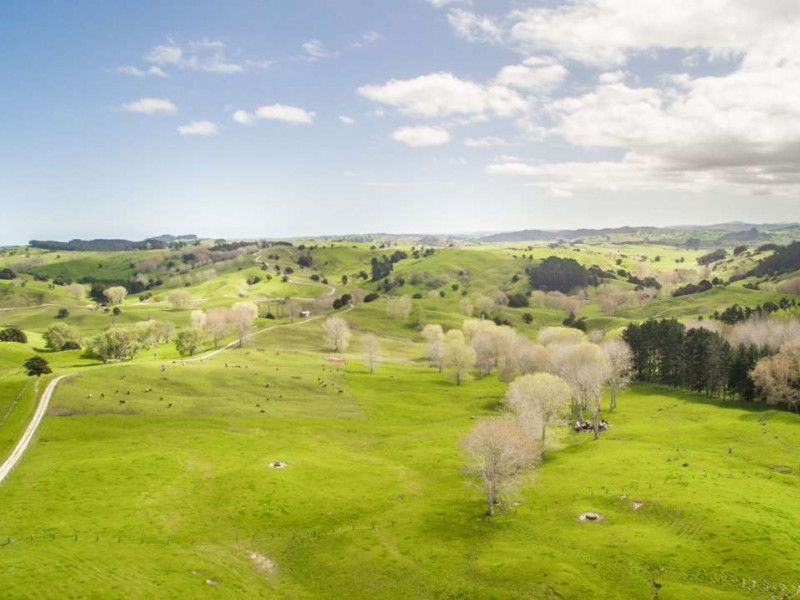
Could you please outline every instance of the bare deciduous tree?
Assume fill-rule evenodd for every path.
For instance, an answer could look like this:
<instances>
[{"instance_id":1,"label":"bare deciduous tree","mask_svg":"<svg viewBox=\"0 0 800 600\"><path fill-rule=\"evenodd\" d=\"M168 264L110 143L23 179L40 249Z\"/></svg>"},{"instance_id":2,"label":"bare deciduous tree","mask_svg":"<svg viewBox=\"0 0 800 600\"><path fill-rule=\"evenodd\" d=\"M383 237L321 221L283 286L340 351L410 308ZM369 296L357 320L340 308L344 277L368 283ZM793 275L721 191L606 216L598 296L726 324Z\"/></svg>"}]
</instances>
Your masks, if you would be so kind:
<instances>
[{"instance_id":1,"label":"bare deciduous tree","mask_svg":"<svg viewBox=\"0 0 800 600\"><path fill-rule=\"evenodd\" d=\"M450 337L449 332L444 345L443 358L443 364L445 368L451 371L458 386L468 378L470 369L475 366L476 358L476 354L474 349L463 341L463 334L461 339L454 335Z\"/></svg>"},{"instance_id":2,"label":"bare deciduous tree","mask_svg":"<svg viewBox=\"0 0 800 600\"><path fill-rule=\"evenodd\" d=\"M537 452L532 440L519 429L514 419L510 417L498 417L480 421L463 440L462 446L471 458L470 469L478 479L486 497L486 514L492 516L505 495L519 480L524 471L535 464Z\"/></svg>"},{"instance_id":3,"label":"bare deciduous tree","mask_svg":"<svg viewBox=\"0 0 800 600\"><path fill-rule=\"evenodd\" d=\"M219 341L227 335L230 330L231 323L228 309L223 307L210 308L206 313L205 327L213 339L215 348L219 345Z\"/></svg>"},{"instance_id":4,"label":"bare deciduous tree","mask_svg":"<svg viewBox=\"0 0 800 600\"><path fill-rule=\"evenodd\" d=\"M443 367L443 356L444 334L441 325L437 324L426 324L421 333L428 343L427 349L429 361L441 372Z\"/></svg>"},{"instance_id":5,"label":"bare deciduous tree","mask_svg":"<svg viewBox=\"0 0 800 600\"><path fill-rule=\"evenodd\" d=\"M201 310L193 310L190 314L190 322L191 326L200 330L205 329L206 325L206 321L207 317L205 312Z\"/></svg>"},{"instance_id":6,"label":"bare deciduous tree","mask_svg":"<svg viewBox=\"0 0 800 600\"><path fill-rule=\"evenodd\" d=\"M628 344L622 340L611 340L603 343L601 346L609 360L610 368L610 373L608 381L610 389L610 411L615 410L617 403L617 394L629 383L633 367L633 354Z\"/></svg>"},{"instance_id":7,"label":"bare deciduous tree","mask_svg":"<svg viewBox=\"0 0 800 600\"><path fill-rule=\"evenodd\" d=\"M347 349L352 334L346 321L340 317L330 317L324 322L323 327L324 337L326 342L331 349L336 352L341 352Z\"/></svg>"},{"instance_id":8,"label":"bare deciduous tree","mask_svg":"<svg viewBox=\"0 0 800 600\"><path fill-rule=\"evenodd\" d=\"M174 310L185 310L191 308L194 303L194 299L192 295L185 290L174 290L168 295L167 299Z\"/></svg>"},{"instance_id":9,"label":"bare deciduous tree","mask_svg":"<svg viewBox=\"0 0 800 600\"><path fill-rule=\"evenodd\" d=\"M411 296L405 295L398 297L389 297L387 300L386 310L388 315L394 317L404 319L408 319L412 305Z\"/></svg>"},{"instance_id":10,"label":"bare deciduous tree","mask_svg":"<svg viewBox=\"0 0 800 600\"><path fill-rule=\"evenodd\" d=\"M369 373L373 373L379 362L380 348L379 342L376 336L372 334L365 334L362 338L362 344L365 355L365 362L369 369Z\"/></svg>"},{"instance_id":11,"label":"bare deciduous tree","mask_svg":"<svg viewBox=\"0 0 800 600\"><path fill-rule=\"evenodd\" d=\"M84 299L86 295L86 287L82 284L77 283L73 283L68 285L64 288L67 293L72 296L75 300L80 301Z\"/></svg>"},{"instance_id":12,"label":"bare deciduous tree","mask_svg":"<svg viewBox=\"0 0 800 600\"><path fill-rule=\"evenodd\" d=\"M566 327L545 327L540 332L537 338L540 344L547 346L554 345L573 344L585 341L587 335L578 329Z\"/></svg>"},{"instance_id":13,"label":"bare deciduous tree","mask_svg":"<svg viewBox=\"0 0 800 600\"><path fill-rule=\"evenodd\" d=\"M756 386L763 395L768 404L785 406L792 410L797 410L800 405L800 337L792 341L784 343L777 354L760 359L752 371L751 375Z\"/></svg>"},{"instance_id":14,"label":"bare deciduous tree","mask_svg":"<svg viewBox=\"0 0 800 600\"><path fill-rule=\"evenodd\" d=\"M599 425L600 403L602 385L606 382L610 374L610 365L607 356L599 346L586 342L581 342L577 344L561 344L553 346L551 350L552 363L557 372L570 386L572 392L574 417L583 422L583 408L589 408L592 413L595 439L599 439Z\"/></svg>"},{"instance_id":15,"label":"bare deciduous tree","mask_svg":"<svg viewBox=\"0 0 800 600\"><path fill-rule=\"evenodd\" d=\"M506 392L505 403L516 415L521 429L530 435L540 440L540 450L544 454L547 428L552 422L567 415L569 411L569 400L571 396L571 390L569 386L561 377L548 373L538 373L519 377L510 384Z\"/></svg>"},{"instance_id":16,"label":"bare deciduous tree","mask_svg":"<svg viewBox=\"0 0 800 600\"><path fill-rule=\"evenodd\" d=\"M258 314L258 309L257 305L251 302L237 302L230 308L230 321L233 326L238 338L239 346L242 347L252 331L254 322Z\"/></svg>"}]
</instances>

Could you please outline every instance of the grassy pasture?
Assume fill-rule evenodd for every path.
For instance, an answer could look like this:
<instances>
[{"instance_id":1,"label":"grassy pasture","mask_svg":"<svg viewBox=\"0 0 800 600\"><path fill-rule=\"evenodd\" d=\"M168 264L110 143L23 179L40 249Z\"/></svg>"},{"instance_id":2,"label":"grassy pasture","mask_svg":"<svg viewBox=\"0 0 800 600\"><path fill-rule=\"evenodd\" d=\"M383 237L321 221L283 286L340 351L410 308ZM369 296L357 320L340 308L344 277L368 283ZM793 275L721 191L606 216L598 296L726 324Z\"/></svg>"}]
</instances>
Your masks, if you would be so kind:
<instances>
[{"instance_id":1,"label":"grassy pasture","mask_svg":"<svg viewBox=\"0 0 800 600\"><path fill-rule=\"evenodd\" d=\"M63 297L59 287L31 281L0 296L5 306L29 306L35 289L58 304L0 312L0 323L21 327L29 335L29 344L0 343L0 459L9 453L35 408L36 382L24 376L21 363L34 353L47 357L56 372L74 375L60 385L34 443L0 491L0 588L6 597L35 597L52 589L59 597L490 598L706 598L795 597L800 589L800 569L794 561L800 528L800 434L796 415L764 408L711 402L700 396L640 385L626 392L601 441L562 431L537 473L518 490L512 509L490 520L484 517L481 494L465 477L459 441L479 417L498 413L506 384L491 376L458 386L425 364L423 339L404 320L387 316L385 297L342 314L355 334L344 365L331 361L322 341L321 321L258 320L257 329L286 324L206 360L181 360L171 345L139 353L131 363L104 365L78 351L46 353L41 336L62 304L71 310L66 320L89 336L112 323L128 325L150 318L188 325L189 312L172 310L164 301L171 288L187 289L201 308L287 296L309 298L332 292L330 287L309 280L311 272L323 273L342 294L341 276L368 270L370 257L393 253L395 247L371 250L368 244L337 244L313 249L314 267L302 270L293 262L299 251L280 247L262 251L205 282L159 287L151 301L130 297L117 317ZM409 283L393 293L420 293L426 321L458 328L462 296L526 290L524 267L553 253L606 269L647 267L652 273L694 263L699 253L658 246L579 247L508 245L442 248L429 257L399 261L393 273L409 280L416 272L439 278L438 287ZM606 331L652 315L690 319L736 302L753 306L782 294L745 289L740 282L689 297L663 298L607 317L591 295L578 314ZM499 312L528 336L565 318L558 308L534 307ZM361 363L361 335L370 332L379 335L384 363L371 375ZM262 260L296 268L290 283L274 277L240 291L246 277L265 273L256 264ZM55 257L43 252L44 265L96 270L98 256ZM576 515L591 509L606 517L599 523L578 522ZM103 260L103 268L125 270L124 261ZM523 312L533 313L533 325L522 324ZM356 282L367 291L378 288L373 282Z\"/></svg>"},{"instance_id":2,"label":"grassy pasture","mask_svg":"<svg viewBox=\"0 0 800 600\"><path fill-rule=\"evenodd\" d=\"M87 370L64 384L29 456L1 489L0 535L13 540L0 549L5 566L0 583L11 596L23 596L36 586L54 586L71 596L88 587L104 597L188 596L355 597L648 597L657 581L662 598L752 596L797 587L800 572L792 558L797 541L800 432L793 414L706 402L704 398L642 386L626 393L609 431L598 444L583 435L566 434L559 449L551 449L537 476L521 488L514 510L491 521L483 517L480 494L466 485L458 442L477 416L495 413L505 386L492 377L456 387L431 368L385 364L372 376L353 359L345 369L328 363L312 338L303 352L275 351L265 341L194 364L136 365ZM575 517L584 510L596 510L606 517L602 523L580 523ZM249 556L254 551L274 561L275 572L263 572ZM268 467L274 459L288 463L283 470Z\"/></svg>"}]
</instances>

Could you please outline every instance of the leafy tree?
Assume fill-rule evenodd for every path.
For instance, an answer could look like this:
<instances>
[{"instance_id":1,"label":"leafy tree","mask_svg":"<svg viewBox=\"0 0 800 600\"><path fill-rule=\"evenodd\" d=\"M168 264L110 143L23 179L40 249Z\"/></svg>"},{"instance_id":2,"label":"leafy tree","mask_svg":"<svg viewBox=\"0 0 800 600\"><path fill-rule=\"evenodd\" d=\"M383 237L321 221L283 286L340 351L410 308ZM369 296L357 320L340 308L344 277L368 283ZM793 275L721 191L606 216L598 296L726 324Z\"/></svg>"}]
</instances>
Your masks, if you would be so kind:
<instances>
[{"instance_id":1,"label":"leafy tree","mask_svg":"<svg viewBox=\"0 0 800 600\"><path fill-rule=\"evenodd\" d=\"M13 327L8 327L0 331L0 342L8 342L27 343L27 337L23 330Z\"/></svg>"},{"instance_id":2,"label":"leafy tree","mask_svg":"<svg viewBox=\"0 0 800 600\"><path fill-rule=\"evenodd\" d=\"M114 327L112 327L100 333L91 340L90 345L93 352L104 362L111 360L130 360L139 348L139 337L135 331Z\"/></svg>"},{"instance_id":3,"label":"leafy tree","mask_svg":"<svg viewBox=\"0 0 800 600\"><path fill-rule=\"evenodd\" d=\"M39 356L33 356L23 363L28 375L31 376L39 376L43 374L48 374L52 372L47 360Z\"/></svg>"},{"instance_id":4,"label":"leafy tree","mask_svg":"<svg viewBox=\"0 0 800 600\"><path fill-rule=\"evenodd\" d=\"M201 332L193 327L187 329L181 330L177 335L175 339L176 348L181 356L193 356L200 344L201 338Z\"/></svg>"}]
</instances>

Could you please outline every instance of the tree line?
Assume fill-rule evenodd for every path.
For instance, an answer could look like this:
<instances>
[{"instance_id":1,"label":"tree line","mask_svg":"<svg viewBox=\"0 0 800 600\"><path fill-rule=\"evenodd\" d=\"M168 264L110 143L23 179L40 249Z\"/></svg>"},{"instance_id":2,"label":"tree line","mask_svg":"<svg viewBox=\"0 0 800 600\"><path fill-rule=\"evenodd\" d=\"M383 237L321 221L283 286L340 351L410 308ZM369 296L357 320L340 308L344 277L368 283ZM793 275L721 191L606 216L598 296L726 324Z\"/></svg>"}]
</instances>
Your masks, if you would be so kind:
<instances>
[{"instance_id":1,"label":"tree line","mask_svg":"<svg viewBox=\"0 0 800 600\"><path fill-rule=\"evenodd\" d=\"M795 360L800 354L799 324L793 320L762 319L738 324L724 335L712 324L696 323L689 327L673 319L651 319L639 324L629 324L622 335L631 348L633 359L634 380L665 385L724 399L737 399L748 402L758 401L795 410L800 406L800 361Z\"/></svg>"}]
</instances>

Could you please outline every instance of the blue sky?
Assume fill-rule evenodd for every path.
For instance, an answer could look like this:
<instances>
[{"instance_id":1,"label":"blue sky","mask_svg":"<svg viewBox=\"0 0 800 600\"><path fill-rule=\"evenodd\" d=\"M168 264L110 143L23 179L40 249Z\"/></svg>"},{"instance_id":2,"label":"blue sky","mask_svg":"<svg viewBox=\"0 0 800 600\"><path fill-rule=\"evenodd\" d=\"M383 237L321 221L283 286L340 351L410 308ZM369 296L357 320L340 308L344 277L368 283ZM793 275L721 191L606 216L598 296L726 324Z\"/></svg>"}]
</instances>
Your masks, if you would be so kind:
<instances>
[{"instance_id":1,"label":"blue sky","mask_svg":"<svg viewBox=\"0 0 800 600\"><path fill-rule=\"evenodd\" d=\"M710 0L671 3L610 0L523 2L436 0L375 1L31 2L7 0L0 5L0 209L0 243L20 243L32 238L141 237L166 232L248 237L375 232L451 232L614 225L797 220L800 143L800 9L790 1ZM724 13L725 27L706 27Z\"/></svg>"}]
</instances>

